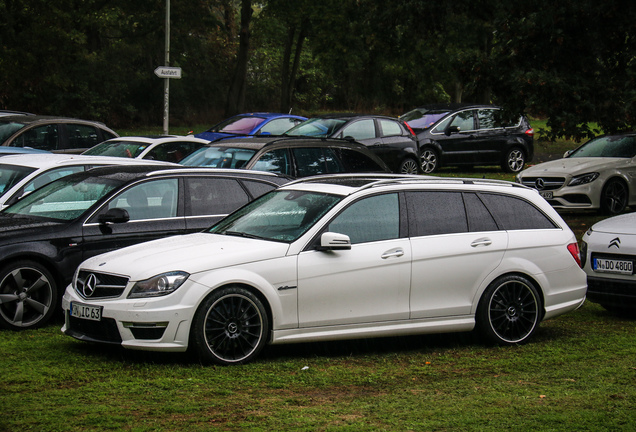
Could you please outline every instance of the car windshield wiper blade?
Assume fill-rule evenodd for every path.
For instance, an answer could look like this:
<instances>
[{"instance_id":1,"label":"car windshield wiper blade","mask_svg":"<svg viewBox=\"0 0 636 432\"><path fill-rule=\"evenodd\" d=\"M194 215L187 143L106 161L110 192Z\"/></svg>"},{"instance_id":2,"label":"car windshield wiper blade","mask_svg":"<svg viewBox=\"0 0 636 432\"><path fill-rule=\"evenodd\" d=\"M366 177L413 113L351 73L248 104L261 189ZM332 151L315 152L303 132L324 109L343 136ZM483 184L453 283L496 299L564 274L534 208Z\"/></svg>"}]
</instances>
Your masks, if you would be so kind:
<instances>
[{"instance_id":1,"label":"car windshield wiper blade","mask_svg":"<svg viewBox=\"0 0 636 432\"><path fill-rule=\"evenodd\" d=\"M224 233L225 235L236 236L254 239L266 239L263 237L252 234L246 233L247 232L231 231L225 231Z\"/></svg>"}]
</instances>

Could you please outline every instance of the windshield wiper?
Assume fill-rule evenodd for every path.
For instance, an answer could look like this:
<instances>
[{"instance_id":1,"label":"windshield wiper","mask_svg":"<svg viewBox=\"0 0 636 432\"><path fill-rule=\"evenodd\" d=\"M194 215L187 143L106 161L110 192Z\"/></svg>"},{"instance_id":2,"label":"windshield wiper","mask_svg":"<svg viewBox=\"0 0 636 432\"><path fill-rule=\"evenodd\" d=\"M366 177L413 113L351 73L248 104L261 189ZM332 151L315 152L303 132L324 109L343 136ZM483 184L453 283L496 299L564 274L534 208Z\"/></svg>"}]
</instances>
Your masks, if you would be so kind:
<instances>
[{"instance_id":1,"label":"windshield wiper","mask_svg":"<svg viewBox=\"0 0 636 432\"><path fill-rule=\"evenodd\" d=\"M225 235L236 236L247 238L256 239L265 239L264 237L251 234L245 232L233 231L225 231L224 233Z\"/></svg>"}]
</instances>

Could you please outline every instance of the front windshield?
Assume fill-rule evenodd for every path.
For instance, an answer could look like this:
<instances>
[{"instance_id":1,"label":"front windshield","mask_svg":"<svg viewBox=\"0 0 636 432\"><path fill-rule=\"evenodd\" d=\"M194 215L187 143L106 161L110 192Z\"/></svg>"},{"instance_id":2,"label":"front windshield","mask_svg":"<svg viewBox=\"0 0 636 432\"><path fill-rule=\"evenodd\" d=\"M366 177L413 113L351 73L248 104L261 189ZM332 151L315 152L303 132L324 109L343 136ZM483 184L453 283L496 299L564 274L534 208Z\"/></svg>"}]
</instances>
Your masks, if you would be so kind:
<instances>
[{"instance_id":1,"label":"front windshield","mask_svg":"<svg viewBox=\"0 0 636 432\"><path fill-rule=\"evenodd\" d=\"M80 181L65 177L46 185L26 196L16 203L6 208L3 213L22 216L39 217L63 221L70 221L79 217L96 202L122 183L121 181L96 177L84 178Z\"/></svg>"},{"instance_id":2,"label":"front windshield","mask_svg":"<svg viewBox=\"0 0 636 432\"><path fill-rule=\"evenodd\" d=\"M212 127L208 132L220 132L224 133L245 135L250 134L252 130L259 126L265 119L261 117L250 116L248 117L233 117L222 122Z\"/></svg>"},{"instance_id":3,"label":"front windshield","mask_svg":"<svg viewBox=\"0 0 636 432\"><path fill-rule=\"evenodd\" d=\"M282 190L269 193L254 201L228 217L210 229L210 233L248 237L289 243L295 241L314 225L321 217L340 201L344 197L322 193L291 190Z\"/></svg>"},{"instance_id":4,"label":"front windshield","mask_svg":"<svg viewBox=\"0 0 636 432\"><path fill-rule=\"evenodd\" d=\"M401 116L400 115L400 119L408 123L411 128L418 129L426 129L430 127L447 114L450 110L434 110L418 109L414 109Z\"/></svg>"},{"instance_id":5,"label":"front windshield","mask_svg":"<svg viewBox=\"0 0 636 432\"><path fill-rule=\"evenodd\" d=\"M179 162L181 165L190 166L222 168L243 168L256 152L257 150L227 147L218 147L204 147L194 152Z\"/></svg>"},{"instance_id":6,"label":"front windshield","mask_svg":"<svg viewBox=\"0 0 636 432\"><path fill-rule=\"evenodd\" d=\"M147 144L133 141L110 141L108 142L104 142L93 147L82 153L85 155L121 157L134 158L138 156L147 148Z\"/></svg>"},{"instance_id":7,"label":"front windshield","mask_svg":"<svg viewBox=\"0 0 636 432\"><path fill-rule=\"evenodd\" d=\"M13 165L4 165L0 165L0 196L2 196L14 186L23 179L36 169L28 167Z\"/></svg>"},{"instance_id":8,"label":"front windshield","mask_svg":"<svg viewBox=\"0 0 636 432\"><path fill-rule=\"evenodd\" d=\"M612 157L631 158L636 155L636 137L632 136L604 136L589 141L571 153L568 157L572 158L579 157Z\"/></svg>"},{"instance_id":9,"label":"front windshield","mask_svg":"<svg viewBox=\"0 0 636 432\"><path fill-rule=\"evenodd\" d=\"M340 127L346 123L347 120L326 118L312 118L288 130L284 135L289 136L302 136L325 137L331 137Z\"/></svg>"},{"instance_id":10,"label":"front windshield","mask_svg":"<svg viewBox=\"0 0 636 432\"><path fill-rule=\"evenodd\" d=\"M6 141L13 134L20 129L26 126L25 124L6 121L2 121L4 122L0 122L0 145Z\"/></svg>"}]
</instances>

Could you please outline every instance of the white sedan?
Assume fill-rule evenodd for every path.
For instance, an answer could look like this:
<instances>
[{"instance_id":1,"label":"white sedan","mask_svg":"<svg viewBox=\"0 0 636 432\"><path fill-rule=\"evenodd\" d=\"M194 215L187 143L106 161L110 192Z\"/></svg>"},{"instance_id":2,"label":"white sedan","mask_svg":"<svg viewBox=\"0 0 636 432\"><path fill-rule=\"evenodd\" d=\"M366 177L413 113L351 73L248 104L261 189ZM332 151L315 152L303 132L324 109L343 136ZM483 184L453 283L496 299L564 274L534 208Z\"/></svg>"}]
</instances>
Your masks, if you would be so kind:
<instances>
[{"instance_id":1,"label":"white sedan","mask_svg":"<svg viewBox=\"0 0 636 432\"><path fill-rule=\"evenodd\" d=\"M613 312L624 313L636 311L636 278L634 267L636 260L636 213L628 213L600 221L593 225L583 236L584 269L588 276L588 292L587 296L589 300L600 304L608 310Z\"/></svg>"},{"instance_id":2,"label":"white sedan","mask_svg":"<svg viewBox=\"0 0 636 432\"><path fill-rule=\"evenodd\" d=\"M162 161L174 163L178 163L184 158L210 142L209 140L197 138L191 135L181 136L172 135L168 136L130 136L114 138L103 142L85 151L83 155L120 157Z\"/></svg>"},{"instance_id":3,"label":"white sedan","mask_svg":"<svg viewBox=\"0 0 636 432\"><path fill-rule=\"evenodd\" d=\"M81 264L64 296L65 323L62 332L81 340L117 344L137 350L184 351L191 345L204 361L233 365L253 359L265 345L325 340L478 330L486 340L499 344L525 343L536 331L541 321L577 309L585 299L586 281L575 236L558 214L535 191L512 183L471 179L444 179L366 174L312 177L285 185L236 211L206 232L155 241L94 257Z\"/></svg>"},{"instance_id":4,"label":"white sedan","mask_svg":"<svg viewBox=\"0 0 636 432\"><path fill-rule=\"evenodd\" d=\"M564 158L535 165L517 174L517 182L536 189L556 209L598 209L609 214L617 214L623 212L627 206L636 205L636 188L633 180L636 176L636 132L623 134L607 135L593 139L571 152L567 152Z\"/></svg>"}]
</instances>

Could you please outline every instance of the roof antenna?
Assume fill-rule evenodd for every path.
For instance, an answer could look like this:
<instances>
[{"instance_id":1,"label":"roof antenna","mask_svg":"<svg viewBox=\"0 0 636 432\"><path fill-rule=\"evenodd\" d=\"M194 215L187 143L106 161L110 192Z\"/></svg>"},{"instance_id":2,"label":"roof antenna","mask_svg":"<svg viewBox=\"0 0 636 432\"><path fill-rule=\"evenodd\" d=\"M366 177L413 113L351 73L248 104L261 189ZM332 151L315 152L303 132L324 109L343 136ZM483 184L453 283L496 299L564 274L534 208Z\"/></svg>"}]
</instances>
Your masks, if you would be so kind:
<instances>
[{"instance_id":1,"label":"roof antenna","mask_svg":"<svg viewBox=\"0 0 636 432\"><path fill-rule=\"evenodd\" d=\"M292 109L294 109L290 107L288 114L291 114L292 113Z\"/></svg>"}]
</instances>

